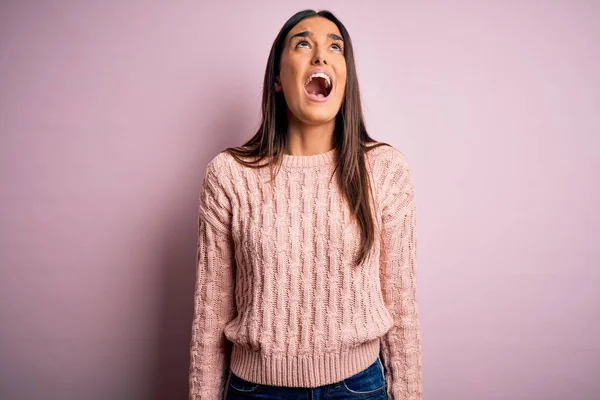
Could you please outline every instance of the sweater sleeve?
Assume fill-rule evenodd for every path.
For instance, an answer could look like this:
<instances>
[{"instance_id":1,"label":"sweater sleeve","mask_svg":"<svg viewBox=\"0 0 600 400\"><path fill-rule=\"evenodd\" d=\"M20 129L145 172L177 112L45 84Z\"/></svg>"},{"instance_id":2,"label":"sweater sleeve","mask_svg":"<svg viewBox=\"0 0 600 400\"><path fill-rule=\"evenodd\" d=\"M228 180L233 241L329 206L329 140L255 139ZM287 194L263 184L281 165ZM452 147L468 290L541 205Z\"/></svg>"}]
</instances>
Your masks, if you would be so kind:
<instances>
[{"instance_id":1,"label":"sweater sleeve","mask_svg":"<svg viewBox=\"0 0 600 400\"><path fill-rule=\"evenodd\" d=\"M381 252L382 285L385 304L393 319L393 327L380 339L389 400L422 400L421 350L417 301L417 281L416 262L417 240L415 190L410 169L403 154L394 149L392 158L388 166L387 176L384 180L386 188L382 206L382 229Z\"/></svg>"},{"instance_id":2,"label":"sweater sleeve","mask_svg":"<svg viewBox=\"0 0 600 400\"><path fill-rule=\"evenodd\" d=\"M189 400L220 400L224 398L226 381L229 371L229 363L231 351L231 344L224 335L224 328L235 316L235 260L231 235L231 206L223 186L219 181L214 163L209 163L201 186L198 212L197 267L194 300L194 311L190 349L189 386Z\"/></svg>"}]
</instances>

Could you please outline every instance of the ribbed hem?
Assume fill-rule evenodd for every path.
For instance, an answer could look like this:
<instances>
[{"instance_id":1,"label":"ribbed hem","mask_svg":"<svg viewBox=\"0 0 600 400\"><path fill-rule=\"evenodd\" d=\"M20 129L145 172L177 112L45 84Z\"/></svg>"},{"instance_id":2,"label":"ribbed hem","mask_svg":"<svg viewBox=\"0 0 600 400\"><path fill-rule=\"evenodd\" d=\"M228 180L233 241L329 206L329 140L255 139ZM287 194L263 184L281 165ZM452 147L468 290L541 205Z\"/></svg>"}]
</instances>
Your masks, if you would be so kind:
<instances>
[{"instance_id":1,"label":"ribbed hem","mask_svg":"<svg viewBox=\"0 0 600 400\"><path fill-rule=\"evenodd\" d=\"M288 167L308 167L324 165L331 164L335 159L335 148L326 152L313 155L305 156L299 156L291 155L283 153L281 156L282 158L281 165Z\"/></svg>"},{"instance_id":2,"label":"ribbed hem","mask_svg":"<svg viewBox=\"0 0 600 400\"><path fill-rule=\"evenodd\" d=\"M352 348L342 354L337 353L317 354L311 357L303 356L267 356L234 343L231 356L231 371L236 375L247 381L265 385L295 387L316 387L338 382L365 369L373 363L379 355L380 347L380 337L374 340Z\"/></svg>"}]
</instances>

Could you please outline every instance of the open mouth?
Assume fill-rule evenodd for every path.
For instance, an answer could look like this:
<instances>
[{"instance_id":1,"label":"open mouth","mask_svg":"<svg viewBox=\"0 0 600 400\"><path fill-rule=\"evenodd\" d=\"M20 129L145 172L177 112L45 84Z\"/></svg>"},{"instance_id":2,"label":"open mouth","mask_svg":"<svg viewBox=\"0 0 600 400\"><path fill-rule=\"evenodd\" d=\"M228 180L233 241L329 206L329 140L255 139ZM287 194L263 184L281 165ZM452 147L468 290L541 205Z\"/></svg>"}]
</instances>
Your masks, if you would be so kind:
<instances>
[{"instance_id":1,"label":"open mouth","mask_svg":"<svg viewBox=\"0 0 600 400\"><path fill-rule=\"evenodd\" d=\"M329 96L332 90L332 85L331 80L327 74L321 72L317 72L312 74L305 83L304 87L309 97L315 99L322 100Z\"/></svg>"}]
</instances>

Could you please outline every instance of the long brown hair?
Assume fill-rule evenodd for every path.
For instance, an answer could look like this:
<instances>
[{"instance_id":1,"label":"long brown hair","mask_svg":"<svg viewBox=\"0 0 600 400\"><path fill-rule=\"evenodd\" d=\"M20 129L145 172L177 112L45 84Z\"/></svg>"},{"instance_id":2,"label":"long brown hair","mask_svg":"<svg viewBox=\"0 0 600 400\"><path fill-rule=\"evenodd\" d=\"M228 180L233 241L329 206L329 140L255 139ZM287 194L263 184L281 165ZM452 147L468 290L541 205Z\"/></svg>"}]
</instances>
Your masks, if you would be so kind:
<instances>
[{"instance_id":1,"label":"long brown hair","mask_svg":"<svg viewBox=\"0 0 600 400\"><path fill-rule=\"evenodd\" d=\"M373 148L389 144L375 141L367 133L363 115L352 44L349 33L343 24L329 11L304 10L295 14L283 25L270 50L265 73L262 96L262 120L256 134L243 145L239 147L231 147L224 150L233 156L240 164L253 168L270 167L273 179L273 164L280 168L280 158L287 146L287 106L283 94L274 90L275 80L280 71L280 61L287 35L294 26L304 19L318 16L326 18L336 24L344 41L344 54L347 71L347 78L344 98L336 118L334 131L335 163L334 173L337 178L337 183L359 225L362 239L356 263L360 264L365 260L374 242L375 234L373 217L370 210L371 194L371 185L365 166L364 154ZM242 158L252 158L250 162Z\"/></svg>"}]
</instances>

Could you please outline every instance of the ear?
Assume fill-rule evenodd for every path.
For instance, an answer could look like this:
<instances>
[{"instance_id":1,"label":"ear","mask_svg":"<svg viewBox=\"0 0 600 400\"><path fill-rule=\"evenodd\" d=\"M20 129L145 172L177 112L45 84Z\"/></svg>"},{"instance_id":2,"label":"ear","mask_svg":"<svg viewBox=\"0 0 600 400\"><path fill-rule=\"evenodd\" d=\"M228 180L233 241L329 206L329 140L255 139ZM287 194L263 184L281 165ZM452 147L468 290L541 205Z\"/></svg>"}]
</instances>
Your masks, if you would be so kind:
<instances>
[{"instance_id":1,"label":"ear","mask_svg":"<svg viewBox=\"0 0 600 400\"><path fill-rule=\"evenodd\" d=\"M282 91L282 87L280 79L279 75L278 77L277 75L275 79L276 81L274 85L275 89L276 92L280 92Z\"/></svg>"}]
</instances>

